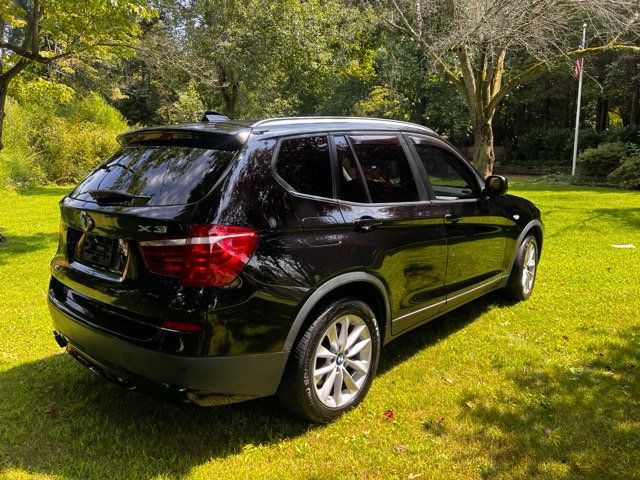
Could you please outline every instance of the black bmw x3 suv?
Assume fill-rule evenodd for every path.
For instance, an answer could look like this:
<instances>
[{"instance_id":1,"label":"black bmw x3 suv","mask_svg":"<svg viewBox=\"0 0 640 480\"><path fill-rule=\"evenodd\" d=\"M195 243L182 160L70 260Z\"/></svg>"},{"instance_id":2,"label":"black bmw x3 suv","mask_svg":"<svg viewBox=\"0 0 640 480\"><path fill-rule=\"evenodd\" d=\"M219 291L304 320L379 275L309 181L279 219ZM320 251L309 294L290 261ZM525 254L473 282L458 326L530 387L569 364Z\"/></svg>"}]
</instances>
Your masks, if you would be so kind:
<instances>
[{"instance_id":1,"label":"black bmw x3 suv","mask_svg":"<svg viewBox=\"0 0 640 480\"><path fill-rule=\"evenodd\" d=\"M294 412L314 422L326 422L358 404L366 394L376 372L382 346L407 331L497 288L516 301L531 296L543 239L540 211L529 201L506 194L507 180L495 175L484 180L453 147L428 128L404 122L359 118L282 118L241 124L211 113L199 123L139 129L120 135L121 149L91 173L61 201L60 245L54 258L48 298L57 342L86 367L128 387L151 383L198 404L216 404L275 394Z\"/></svg>"}]
</instances>

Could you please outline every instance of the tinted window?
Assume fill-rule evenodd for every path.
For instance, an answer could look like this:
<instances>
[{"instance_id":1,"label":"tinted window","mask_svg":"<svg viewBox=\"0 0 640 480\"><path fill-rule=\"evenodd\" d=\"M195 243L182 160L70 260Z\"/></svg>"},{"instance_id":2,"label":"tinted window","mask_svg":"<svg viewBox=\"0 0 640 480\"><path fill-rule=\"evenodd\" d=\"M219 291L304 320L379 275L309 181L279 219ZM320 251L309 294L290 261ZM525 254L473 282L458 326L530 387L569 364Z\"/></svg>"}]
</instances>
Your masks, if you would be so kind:
<instances>
[{"instance_id":1,"label":"tinted window","mask_svg":"<svg viewBox=\"0 0 640 480\"><path fill-rule=\"evenodd\" d=\"M335 137L336 150L339 172L339 198L343 200L363 203L367 203L368 199L363 181L352 151L347 139L343 136Z\"/></svg>"},{"instance_id":2,"label":"tinted window","mask_svg":"<svg viewBox=\"0 0 640 480\"><path fill-rule=\"evenodd\" d=\"M298 192L332 199L332 176L328 142L326 136L317 136L309 137L286 139L281 142L276 166L276 170L279 176Z\"/></svg>"},{"instance_id":3,"label":"tinted window","mask_svg":"<svg viewBox=\"0 0 640 480\"><path fill-rule=\"evenodd\" d=\"M412 138L419 157L425 169L437 200L438 199L445 200L452 199L469 198L474 196L474 189L471 182L467 180L469 174L465 173L459 159L449 152L440 148L427 143L418 138Z\"/></svg>"},{"instance_id":4,"label":"tinted window","mask_svg":"<svg viewBox=\"0 0 640 480\"><path fill-rule=\"evenodd\" d=\"M362 170L373 203L389 203L419 201L419 196L415 180L403 149L397 136L372 135L368 136L355 136L351 138L357 158Z\"/></svg>"},{"instance_id":5,"label":"tinted window","mask_svg":"<svg viewBox=\"0 0 640 480\"><path fill-rule=\"evenodd\" d=\"M122 149L88 176L70 195L75 198L93 200L88 192L96 190L113 190L150 198L145 204L151 206L187 204L200 200L209 192L235 154L236 150L218 150L169 145L157 146L148 146L134 145Z\"/></svg>"}]
</instances>

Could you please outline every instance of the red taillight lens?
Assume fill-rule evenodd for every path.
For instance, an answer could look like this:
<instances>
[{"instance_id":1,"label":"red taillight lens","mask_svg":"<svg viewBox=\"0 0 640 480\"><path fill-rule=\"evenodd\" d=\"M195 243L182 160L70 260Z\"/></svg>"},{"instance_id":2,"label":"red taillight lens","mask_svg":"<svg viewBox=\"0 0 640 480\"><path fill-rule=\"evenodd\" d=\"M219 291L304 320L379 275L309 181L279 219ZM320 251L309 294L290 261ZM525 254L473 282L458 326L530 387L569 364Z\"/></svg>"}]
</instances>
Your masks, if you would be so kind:
<instances>
[{"instance_id":1,"label":"red taillight lens","mask_svg":"<svg viewBox=\"0 0 640 480\"><path fill-rule=\"evenodd\" d=\"M257 246L259 238L255 230L243 227L218 225L190 225L188 238L148 240L139 242L146 266L153 273L181 278L179 283L184 286L221 286L229 284L238 276L250 259Z\"/></svg>"},{"instance_id":2,"label":"red taillight lens","mask_svg":"<svg viewBox=\"0 0 640 480\"><path fill-rule=\"evenodd\" d=\"M169 320L165 320L162 324L162 328L176 331L180 332L195 333L202 331L202 327L199 325L191 323L178 321Z\"/></svg>"}]
</instances>

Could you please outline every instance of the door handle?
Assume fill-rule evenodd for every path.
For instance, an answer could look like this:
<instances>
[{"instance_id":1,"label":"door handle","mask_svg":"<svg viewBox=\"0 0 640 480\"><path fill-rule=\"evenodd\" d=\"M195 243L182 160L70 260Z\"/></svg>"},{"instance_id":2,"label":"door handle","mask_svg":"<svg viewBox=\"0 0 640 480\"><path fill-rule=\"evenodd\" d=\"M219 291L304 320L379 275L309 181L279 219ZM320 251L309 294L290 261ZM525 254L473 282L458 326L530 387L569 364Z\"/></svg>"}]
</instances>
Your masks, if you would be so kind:
<instances>
[{"instance_id":1,"label":"door handle","mask_svg":"<svg viewBox=\"0 0 640 480\"><path fill-rule=\"evenodd\" d=\"M382 225L383 221L369 217L361 217L361 218L354 220L353 223L354 226L357 231L368 232L374 230L378 226Z\"/></svg>"},{"instance_id":2,"label":"door handle","mask_svg":"<svg viewBox=\"0 0 640 480\"><path fill-rule=\"evenodd\" d=\"M455 224L461 221L462 220L462 216L448 213L447 215L446 213L444 217L447 222L449 222Z\"/></svg>"}]
</instances>

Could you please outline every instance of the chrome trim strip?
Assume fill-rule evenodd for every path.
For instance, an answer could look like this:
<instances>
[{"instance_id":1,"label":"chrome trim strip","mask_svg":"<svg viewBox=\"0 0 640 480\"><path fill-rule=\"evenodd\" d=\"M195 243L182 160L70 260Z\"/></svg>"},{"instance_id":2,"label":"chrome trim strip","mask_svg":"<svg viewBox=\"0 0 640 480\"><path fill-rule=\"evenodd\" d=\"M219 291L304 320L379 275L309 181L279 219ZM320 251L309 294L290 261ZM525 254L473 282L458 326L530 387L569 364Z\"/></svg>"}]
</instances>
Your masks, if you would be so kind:
<instances>
[{"instance_id":1,"label":"chrome trim strip","mask_svg":"<svg viewBox=\"0 0 640 480\"><path fill-rule=\"evenodd\" d=\"M447 298L447 302L465 296L474 292L478 290L489 286L493 284L501 281L503 277L497 277L489 281L472 288L463 292Z\"/></svg>"},{"instance_id":2,"label":"chrome trim strip","mask_svg":"<svg viewBox=\"0 0 640 480\"><path fill-rule=\"evenodd\" d=\"M140 246L147 247L177 246L200 244L214 244L222 240L229 238L252 236L254 233L241 233L239 234L220 235L211 237L199 237L184 239L167 239L143 241L139 242Z\"/></svg>"},{"instance_id":3,"label":"chrome trim strip","mask_svg":"<svg viewBox=\"0 0 640 480\"><path fill-rule=\"evenodd\" d=\"M419 309L409 313L403 315L392 320L394 321L391 322L395 322L405 318L409 317L429 309L434 308L446 303L448 301L445 299L425 307Z\"/></svg>"},{"instance_id":4,"label":"chrome trim strip","mask_svg":"<svg viewBox=\"0 0 640 480\"><path fill-rule=\"evenodd\" d=\"M392 321L392 323L408 317L425 311L448 303L453 300L471 294L476 291L486 287L490 286L503 280L506 276L500 276L482 284L477 286L458 294L422 308L418 309L414 311L395 318Z\"/></svg>"}]
</instances>

